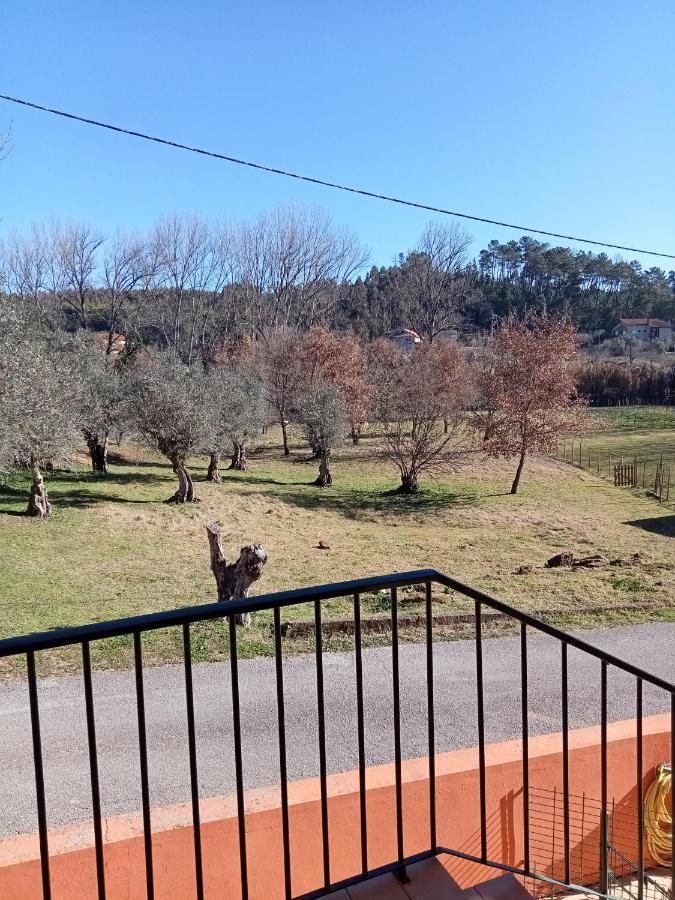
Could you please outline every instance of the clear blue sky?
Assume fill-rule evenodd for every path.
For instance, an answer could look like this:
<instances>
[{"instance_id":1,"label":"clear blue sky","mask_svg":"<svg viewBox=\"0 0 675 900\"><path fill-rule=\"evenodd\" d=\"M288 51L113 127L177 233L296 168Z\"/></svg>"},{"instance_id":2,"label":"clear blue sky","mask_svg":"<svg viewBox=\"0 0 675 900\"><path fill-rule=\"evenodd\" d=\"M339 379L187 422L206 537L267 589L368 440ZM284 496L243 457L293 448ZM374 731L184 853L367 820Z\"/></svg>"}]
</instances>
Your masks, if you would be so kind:
<instances>
[{"instance_id":1,"label":"clear blue sky","mask_svg":"<svg viewBox=\"0 0 675 900\"><path fill-rule=\"evenodd\" d=\"M675 4L670 0L572 0L566 3L502 0L249 2L117 0L113 3L24 1L0 6L0 92L250 159L471 213L675 253ZM87 220L107 231L121 225L144 229L165 212L176 211L243 217L280 202L318 203L359 234L379 265L413 244L429 215L208 160L0 103L0 128L13 126L13 152L0 166L0 232L54 215ZM475 252L494 236L506 241L519 234L488 226L471 225ZM673 268L673 261L641 261Z\"/></svg>"}]
</instances>

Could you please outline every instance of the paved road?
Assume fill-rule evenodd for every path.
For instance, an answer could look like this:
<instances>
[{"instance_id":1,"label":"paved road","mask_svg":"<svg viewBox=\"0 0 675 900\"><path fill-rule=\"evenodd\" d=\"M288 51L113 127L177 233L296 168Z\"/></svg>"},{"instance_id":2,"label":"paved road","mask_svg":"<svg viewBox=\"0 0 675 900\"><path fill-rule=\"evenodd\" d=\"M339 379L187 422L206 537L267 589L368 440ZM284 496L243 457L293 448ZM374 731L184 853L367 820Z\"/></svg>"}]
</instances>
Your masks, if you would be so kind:
<instances>
[{"instance_id":1,"label":"paved road","mask_svg":"<svg viewBox=\"0 0 675 900\"><path fill-rule=\"evenodd\" d=\"M88 763L81 678L70 676L40 682L40 699L49 821L52 826L90 818ZM94 679L103 814L137 811L140 805L135 696L132 672L98 673ZM181 666L146 669L145 680L152 805L165 805L189 799L184 683ZM0 686L0 835L36 830L29 718L25 684L11 683ZM201 796L230 793L234 785L229 664L195 665L194 682ZM258 659L239 663L246 788L277 784L278 756L274 660ZM463 641L435 644L437 746L440 751L476 745L474 644ZM294 657L284 662L289 775L293 780L315 775L318 769L315 672L313 657ZM484 641L486 740L495 741L518 737L520 727L519 639L509 637ZM324 668L329 771L336 772L357 767L354 659L350 653L326 654ZM660 623L586 632L584 638L665 678L675 681L675 624ZM377 648L364 651L366 750L370 764L392 761L393 751L390 649ZM531 734L552 732L560 729L560 673L558 645L546 636L532 636L529 642ZM426 754L426 690L424 649L416 645L403 645L400 660L403 752L407 758ZM575 727L598 723L599 663L570 649L570 723ZM635 706L634 681L620 672L610 672L608 706L612 720L632 717ZM659 691L645 688L645 714L667 710L666 700Z\"/></svg>"}]
</instances>

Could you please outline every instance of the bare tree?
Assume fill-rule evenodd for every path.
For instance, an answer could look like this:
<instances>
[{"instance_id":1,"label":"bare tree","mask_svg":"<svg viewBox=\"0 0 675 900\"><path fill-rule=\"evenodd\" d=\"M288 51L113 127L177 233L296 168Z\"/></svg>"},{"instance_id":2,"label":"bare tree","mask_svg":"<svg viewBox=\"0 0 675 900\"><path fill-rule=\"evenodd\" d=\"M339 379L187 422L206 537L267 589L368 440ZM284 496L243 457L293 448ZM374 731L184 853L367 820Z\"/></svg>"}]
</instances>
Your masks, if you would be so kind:
<instances>
[{"instance_id":1,"label":"bare tree","mask_svg":"<svg viewBox=\"0 0 675 900\"><path fill-rule=\"evenodd\" d=\"M459 225L441 226L435 223L428 223L417 245L402 262L394 282L395 288L406 314L409 325L430 342L442 331L458 323L462 307L472 290L471 278L466 274L467 252L473 239Z\"/></svg>"},{"instance_id":2,"label":"bare tree","mask_svg":"<svg viewBox=\"0 0 675 900\"><path fill-rule=\"evenodd\" d=\"M178 480L178 489L167 502L181 504L195 501L193 482L186 465L188 457L195 452L206 448L211 442L211 417L208 403L209 393L206 378L201 367L186 367L170 353L144 353L129 374L127 383L130 402L130 417L145 440L168 459Z\"/></svg>"},{"instance_id":3,"label":"bare tree","mask_svg":"<svg viewBox=\"0 0 675 900\"><path fill-rule=\"evenodd\" d=\"M2 246L2 252L5 288L8 293L21 301L25 305L27 317L32 321L49 328L55 328L59 323L59 312L51 291L53 262L52 254L53 246L50 236L43 226L34 224L25 236L12 230Z\"/></svg>"},{"instance_id":4,"label":"bare tree","mask_svg":"<svg viewBox=\"0 0 675 900\"><path fill-rule=\"evenodd\" d=\"M394 462L399 471L401 479L400 492L415 493L419 490L419 481L422 473L431 473L449 465L467 448L467 434L465 426L465 411L471 384L465 365L456 348L424 344L409 355L397 350L372 363L376 373L374 381L378 389L378 407L381 420L385 426L384 443L386 457Z\"/></svg>"},{"instance_id":5,"label":"bare tree","mask_svg":"<svg viewBox=\"0 0 675 900\"><path fill-rule=\"evenodd\" d=\"M56 268L55 280L61 289L61 299L64 304L75 312L77 324L85 329L88 325L90 301L94 291L97 266L97 252L103 241L103 236L90 226L82 223L63 225L56 223L53 228L54 263Z\"/></svg>"},{"instance_id":6,"label":"bare tree","mask_svg":"<svg viewBox=\"0 0 675 900\"><path fill-rule=\"evenodd\" d=\"M303 376L302 341L298 332L293 329L283 328L272 333L259 342L248 344L248 352L252 359L252 363L262 375L266 399L281 427L284 452L286 456L291 455L288 440L288 426L292 410L298 394Z\"/></svg>"},{"instance_id":7,"label":"bare tree","mask_svg":"<svg viewBox=\"0 0 675 900\"><path fill-rule=\"evenodd\" d=\"M325 317L337 298L337 288L366 263L367 255L355 236L334 226L328 214L319 208L302 209L291 205L274 209L240 228L238 244L238 278L243 287L251 324L258 334L266 335L282 327L308 327Z\"/></svg>"},{"instance_id":8,"label":"bare tree","mask_svg":"<svg viewBox=\"0 0 675 900\"><path fill-rule=\"evenodd\" d=\"M301 398L299 406L299 417L305 428L307 439L314 450L319 462L319 474L315 482L317 486L325 487L332 485L333 479L330 464L332 452L343 442L345 434L345 408L336 385L320 381L311 384Z\"/></svg>"},{"instance_id":9,"label":"bare tree","mask_svg":"<svg viewBox=\"0 0 675 900\"><path fill-rule=\"evenodd\" d=\"M163 345L170 349L188 364L204 354L207 332L217 304L223 301L227 285L231 282L233 270L232 232L229 226L222 225L215 228L197 216L184 217L174 214L163 219L156 225L151 241L153 283L148 293L148 303L144 322L160 339Z\"/></svg>"},{"instance_id":10,"label":"bare tree","mask_svg":"<svg viewBox=\"0 0 675 900\"><path fill-rule=\"evenodd\" d=\"M102 261L102 280L108 336L106 354L112 354L115 344L115 336L123 327L126 308L136 290L152 276L153 264L154 260L143 240L135 235L119 231L105 245Z\"/></svg>"},{"instance_id":11,"label":"bare tree","mask_svg":"<svg viewBox=\"0 0 675 900\"><path fill-rule=\"evenodd\" d=\"M65 356L43 339L28 332L23 322L5 307L0 313L0 423L0 463L6 470L26 465L31 473L31 490L26 513L31 517L46 518L51 514L52 507L42 474L46 462L55 462L68 456L76 448L80 432L80 416L78 386Z\"/></svg>"}]
</instances>

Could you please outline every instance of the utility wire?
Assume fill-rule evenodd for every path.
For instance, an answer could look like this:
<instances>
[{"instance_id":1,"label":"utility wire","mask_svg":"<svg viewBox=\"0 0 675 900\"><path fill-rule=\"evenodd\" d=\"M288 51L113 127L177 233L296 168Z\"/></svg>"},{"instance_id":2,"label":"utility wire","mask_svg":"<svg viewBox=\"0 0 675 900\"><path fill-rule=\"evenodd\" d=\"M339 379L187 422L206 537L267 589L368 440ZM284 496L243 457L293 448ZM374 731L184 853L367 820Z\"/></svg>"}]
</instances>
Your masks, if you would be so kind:
<instances>
[{"instance_id":1,"label":"utility wire","mask_svg":"<svg viewBox=\"0 0 675 900\"><path fill-rule=\"evenodd\" d=\"M49 107L11 96L0 94L0 99L9 102L64 118L186 151L274 174L367 197L440 214L554 238L646 255L675 259L675 254L637 248L519 225L468 214L342 184L324 179L309 176L203 149L164 138L125 128Z\"/></svg>"}]
</instances>

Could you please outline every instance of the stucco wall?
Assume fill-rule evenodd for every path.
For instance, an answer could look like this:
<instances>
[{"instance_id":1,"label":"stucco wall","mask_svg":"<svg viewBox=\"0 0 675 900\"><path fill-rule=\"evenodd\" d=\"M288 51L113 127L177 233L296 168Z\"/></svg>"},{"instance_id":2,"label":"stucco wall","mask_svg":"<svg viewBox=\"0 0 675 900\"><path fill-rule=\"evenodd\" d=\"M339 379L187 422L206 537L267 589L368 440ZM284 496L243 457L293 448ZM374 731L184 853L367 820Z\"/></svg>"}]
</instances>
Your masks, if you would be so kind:
<instances>
[{"instance_id":1,"label":"stucco wall","mask_svg":"<svg viewBox=\"0 0 675 900\"><path fill-rule=\"evenodd\" d=\"M531 858L542 873L562 875L562 771L561 734L530 738ZM523 863L522 769L520 742L505 742L486 747L487 780L488 850L490 858L515 866ZM437 755L437 813L439 845L477 855L480 851L477 751L473 749ZM599 773L600 769L598 728L570 732L570 776L573 874L581 872L589 884L597 873ZM250 896L267 900L284 897L280 808L278 790L258 790L246 795ZM195 898L194 855L190 806L184 805L153 811L156 900ZM206 897L240 897L238 826L233 797L206 799L202 805L202 835ZM312 779L289 785L293 894L300 894L322 885L319 782ZM608 732L609 798L615 802L615 844L634 859L636 855L635 806L636 789L635 722L611 723ZM53 900L86 900L97 897L91 822L50 833ZM115 817L105 821L107 893L109 900L144 900L146 895L142 828L139 817ZM360 844L358 774L353 772L328 777L332 881L349 877L360 872ZM369 866L391 863L396 857L394 766L379 766L367 770L367 795ZM15 900L35 900L41 896L39 854L35 834L0 841L0 897ZM406 855L426 850L429 844L429 788L427 759L414 759L403 763L404 838ZM657 764L670 758L670 717L656 716L644 720L644 784L651 782ZM466 886L488 877L479 865L455 859L446 864L453 877Z\"/></svg>"}]
</instances>

